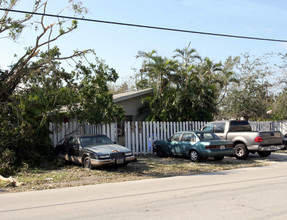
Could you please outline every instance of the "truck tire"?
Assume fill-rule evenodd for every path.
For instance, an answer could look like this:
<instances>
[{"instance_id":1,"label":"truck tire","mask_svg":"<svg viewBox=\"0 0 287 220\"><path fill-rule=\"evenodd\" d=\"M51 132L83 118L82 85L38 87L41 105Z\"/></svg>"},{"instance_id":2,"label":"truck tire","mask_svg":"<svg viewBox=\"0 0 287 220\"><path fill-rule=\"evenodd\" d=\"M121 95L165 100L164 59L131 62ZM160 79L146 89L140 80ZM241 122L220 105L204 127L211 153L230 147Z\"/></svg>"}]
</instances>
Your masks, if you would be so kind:
<instances>
[{"instance_id":1,"label":"truck tire","mask_svg":"<svg viewBox=\"0 0 287 220\"><path fill-rule=\"evenodd\" d=\"M272 151L257 151L258 155L261 157L266 157L270 156L271 152Z\"/></svg>"},{"instance_id":2,"label":"truck tire","mask_svg":"<svg viewBox=\"0 0 287 220\"><path fill-rule=\"evenodd\" d=\"M237 159L245 159L247 158L249 153L245 145L243 144L236 144L235 147L235 155Z\"/></svg>"}]
</instances>

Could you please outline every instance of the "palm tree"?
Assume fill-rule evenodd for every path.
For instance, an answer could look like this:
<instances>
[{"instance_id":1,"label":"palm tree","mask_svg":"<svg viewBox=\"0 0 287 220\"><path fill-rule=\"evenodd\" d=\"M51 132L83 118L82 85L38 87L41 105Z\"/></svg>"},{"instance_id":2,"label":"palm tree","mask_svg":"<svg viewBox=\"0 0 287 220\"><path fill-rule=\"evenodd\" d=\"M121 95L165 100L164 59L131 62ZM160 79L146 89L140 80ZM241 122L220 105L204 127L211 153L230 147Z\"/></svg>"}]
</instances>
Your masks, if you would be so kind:
<instances>
[{"instance_id":1,"label":"palm tree","mask_svg":"<svg viewBox=\"0 0 287 220\"><path fill-rule=\"evenodd\" d=\"M182 76L182 81L186 82L185 83L185 87L187 87L189 75L191 74L194 68L194 61L198 60L201 61L201 57L200 57L195 49L191 48L190 47L191 43L189 43L188 46L182 49L177 49L173 52L176 54L172 57L175 58L182 58L181 69L180 71ZM180 76L179 78L181 78Z\"/></svg>"},{"instance_id":2,"label":"palm tree","mask_svg":"<svg viewBox=\"0 0 287 220\"><path fill-rule=\"evenodd\" d=\"M173 60L168 59L164 57L158 56L155 50L154 50L150 52L145 52L139 51L137 56L135 57L137 58L141 57L146 59L148 59L143 62L143 67L142 72L145 72L147 76L154 86L156 86L157 90L161 95L162 93L164 88L168 83L170 76L174 74L174 73L177 69L177 62Z\"/></svg>"},{"instance_id":3,"label":"palm tree","mask_svg":"<svg viewBox=\"0 0 287 220\"><path fill-rule=\"evenodd\" d=\"M190 48L191 43L189 43L188 46L182 49L177 49L174 51L175 55L174 54L173 58L177 58L178 57L182 59L182 67L185 69L187 69L187 65L188 66L193 63L196 59L201 60L201 58L198 54L196 50L192 48Z\"/></svg>"}]
</instances>

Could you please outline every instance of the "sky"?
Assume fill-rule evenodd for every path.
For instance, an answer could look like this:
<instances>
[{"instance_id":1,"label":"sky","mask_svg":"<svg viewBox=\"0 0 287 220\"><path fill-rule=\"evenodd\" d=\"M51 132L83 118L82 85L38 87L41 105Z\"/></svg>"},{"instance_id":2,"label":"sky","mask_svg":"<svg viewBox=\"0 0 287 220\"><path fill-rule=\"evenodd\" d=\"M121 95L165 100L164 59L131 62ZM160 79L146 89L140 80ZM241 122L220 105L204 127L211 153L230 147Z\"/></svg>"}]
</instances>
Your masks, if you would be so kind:
<instances>
[{"instance_id":1,"label":"sky","mask_svg":"<svg viewBox=\"0 0 287 220\"><path fill-rule=\"evenodd\" d=\"M265 38L270 38L287 40L287 1L282 0L168 0L82 0L84 6L89 8L85 18L100 20L119 22L186 30ZM107 64L118 72L120 77L119 81L129 80L129 77L134 75L134 69L141 69L142 59L135 59L138 51L150 52L155 49L159 55L171 58L175 49L182 49L190 43L192 48L196 49L200 56L207 57L216 62L223 61L229 56L238 56L247 52L255 56L260 56L270 52L280 52L285 53L287 49L286 43L239 39L184 33L129 27L81 21L77 30L57 41L63 55L71 54L73 50L94 49L98 57L104 60ZM35 43L34 29L27 27L17 42L0 37L0 68L4 69L15 61L14 54L21 56L24 52L24 48ZM48 0L47 13L56 14L63 8L67 6L67 0ZM21 0L15 9L31 11L33 0ZM64 11L62 15L71 15L68 11ZM46 19L46 24L54 21L50 19ZM11 12L12 17L20 16ZM276 63L280 61L271 60ZM4 11L0 11L1 16Z\"/></svg>"}]
</instances>

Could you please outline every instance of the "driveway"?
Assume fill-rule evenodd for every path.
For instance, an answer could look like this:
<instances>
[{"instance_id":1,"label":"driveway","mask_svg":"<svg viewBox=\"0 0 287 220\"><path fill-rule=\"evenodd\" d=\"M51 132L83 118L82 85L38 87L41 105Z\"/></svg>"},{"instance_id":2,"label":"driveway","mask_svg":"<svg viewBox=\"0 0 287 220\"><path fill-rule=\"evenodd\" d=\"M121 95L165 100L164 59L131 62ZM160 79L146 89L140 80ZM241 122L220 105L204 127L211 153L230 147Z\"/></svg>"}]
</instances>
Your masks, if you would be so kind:
<instances>
[{"instance_id":1,"label":"driveway","mask_svg":"<svg viewBox=\"0 0 287 220\"><path fill-rule=\"evenodd\" d=\"M77 187L31 192L2 194L0 197L0 219L78 219L80 218L91 219L210 219L287 219L287 211L286 207L287 201L287 162L281 161L266 167L248 168L191 176L185 176L107 184Z\"/></svg>"}]
</instances>

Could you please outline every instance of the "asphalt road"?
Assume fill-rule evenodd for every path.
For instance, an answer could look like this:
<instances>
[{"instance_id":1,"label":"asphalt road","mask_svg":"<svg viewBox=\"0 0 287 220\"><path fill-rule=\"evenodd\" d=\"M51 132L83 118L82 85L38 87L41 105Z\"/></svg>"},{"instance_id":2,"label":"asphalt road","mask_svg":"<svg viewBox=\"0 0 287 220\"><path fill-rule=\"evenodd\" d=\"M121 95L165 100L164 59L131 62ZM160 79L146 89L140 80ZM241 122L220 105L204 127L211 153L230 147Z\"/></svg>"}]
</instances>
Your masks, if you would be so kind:
<instances>
[{"instance_id":1,"label":"asphalt road","mask_svg":"<svg viewBox=\"0 0 287 220\"><path fill-rule=\"evenodd\" d=\"M158 219L230 219L234 220L239 219L258 219L263 220L268 219L287 219L287 163L282 161L266 167L251 168L247 168L193 176L185 176L117 183L59 189L42 191L18 193L9 193L0 195L0 219L39 219L43 220L48 219Z\"/></svg>"}]
</instances>

